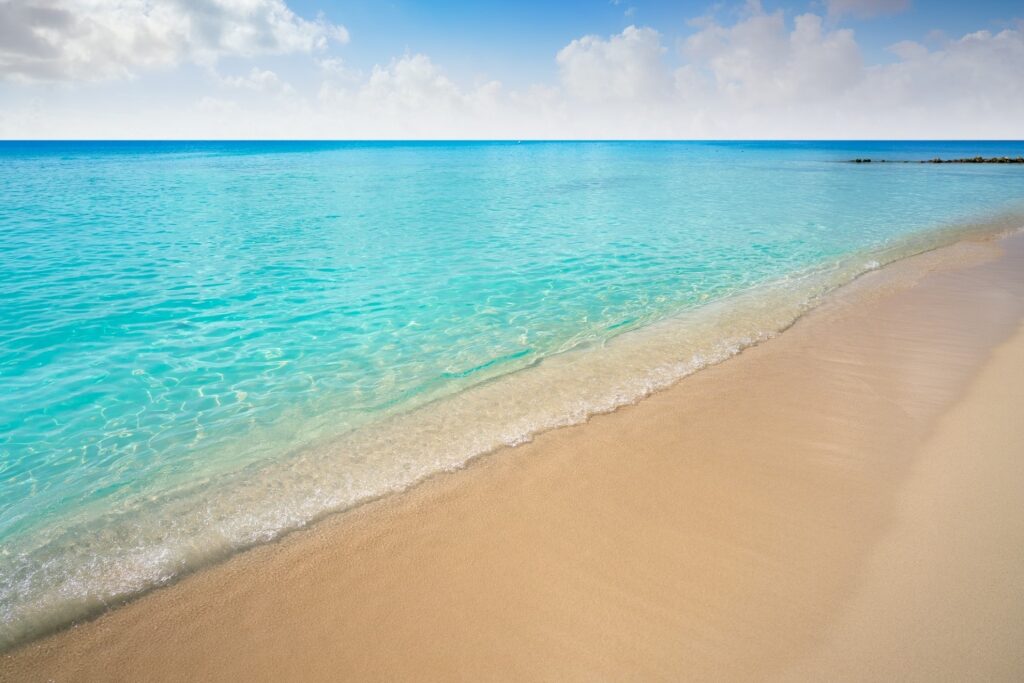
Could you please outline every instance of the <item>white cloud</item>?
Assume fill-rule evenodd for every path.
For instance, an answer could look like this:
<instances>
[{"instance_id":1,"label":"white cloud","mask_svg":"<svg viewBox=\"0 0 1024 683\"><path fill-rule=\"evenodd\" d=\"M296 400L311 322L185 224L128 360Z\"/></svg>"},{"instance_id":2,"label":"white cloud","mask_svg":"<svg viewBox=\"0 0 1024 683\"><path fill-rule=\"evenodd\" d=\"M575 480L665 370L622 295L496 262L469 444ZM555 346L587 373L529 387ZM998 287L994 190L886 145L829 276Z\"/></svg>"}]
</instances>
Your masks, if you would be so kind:
<instances>
[{"instance_id":1,"label":"white cloud","mask_svg":"<svg viewBox=\"0 0 1024 683\"><path fill-rule=\"evenodd\" d=\"M315 60L326 83L338 81L353 83L357 82L362 78L362 74L359 70L351 68L340 58L333 57Z\"/></svg>"},{"instance_id":2,"label":"white cloud","mask_svg":"<svg viewBox=\"0 0 1024 683\"><path fill-rule=\"evenodd\" d=\"M96 81L131 76L139 69L173 66L186 61L209 64L226 55L248 57L258 55L309 52L325 48L330 40L348 41L347 29L318 18L312 22L295 15L282 0L0 0L0 78L25 81L40 80Z\"/></svg>"},{"instance_id":3,"label":"white cloud","mask_svg":"<svg viewBox=\"0 0 1024 683\"><path fill-rule=\"evenodd\" d=\"M981 30L947 42L934 50L910 41L899 42L890 49L902 59L896 63L869 69L869 83L880 102L895 101L908 113L921 113L923 123L930 125L955 117L976 116L979 125L989 119L1005 116L1014 118L1016 124L1005 132L1017 138L1024 134L1024 27L993 33Z\"/></svg>"},{"instance_id":4,"label":"white cloud","mask_svg":"<svg viewBox=\"0 0 1024 683\"><path fill-rule=\"evenodd\" d=\"M756 13L727 28L711 21L684 42L683 51L692 64L714 77L718 95L739 104L754 105L769 103L796 103L830 98L857 84L863 76L862 59L852 31L845 29L827 31L823 29L821 17L811 14L800 15L794 19L792 31L787 27L783 14L779 11L771 14Z\"/></svg>"},{"instance_id":5,"label":"white cloud","mask_svg":"<svg viewBox=\"0 0 1024 683\"><path fill-rule=\"evenodd\" d=\"M368 80L359 95L361 102L383 113L407 110L419 110L425 107L447 109L457 106L462 97L456 85L443 74L426 55L418 54L394 60L386 67L375 66Z\"/></svg>"},{"instance_id":6,"label":"white cloud","mask_svg":"<svg viewBox=\"0 0 1024 683\"><path fill-rule=\"evenodd\" d=\"M911 5L910 0L826 0L829 15L833 17L849 14L863 18L868 18L880 15L896 13L906 10Z\"/></svg>"},{"instance_id":7,"label":"white cloud","mask_svg":"<svg viewBox=\"0 0 1024 683\"><path fill-rule=\"evenodd\" d=\"M653 97L665 92L670 82L670 75L662 60L665 50L661 45L659 33L653 29L628 26L622 33L605 39L595 36L588 36L572 41L557 54L556 58L564 86L570 95L589 101L614 100L629 100Z\"/></svg>"},{"instance_id":8,"label":"white cloud","mask_svg":"<svg viewBox=\"0 0 1024 683\"><path fill-rule=\"evenodd\" d=\"M236 117L239 111L239 107L237 103L233 101L215 97L205 96L196 104L196 108L201 112L217 117L229 116Z\"/></svg>"},{"instance_id":9,"label":"white cloud","mask_svg":"<svg viewBox=\"0 0 1024 683\"><path fill-rule=\"evenodd\" d=\"M516 107L511 99L506 97L499 82L489 81L470 88L460 87L424 54L414 54L392 60L388 65L376 65L366 79L355 81L352 72L342 70L341 78L331 73L318 90L317 102L325 119L322 124L334 130L334 137L390 137L395 138L496 136L508 122L504 115ZM330 69L342 66L331 64Z\"/></svg>"},{"instance_id":10,"label":"white cloud","mask_svg":"<svg viewBox=\"0 0 1024 683\"><path fill-rule=\"evenodd\" d=\"M232 88L240 88L262 93L289 93L294 90L289 84L281 80L279 76L273 71L253 67L247 75L235 77L221 77L220 82Z\"/></svg>"},{"instance_id":11,"label":"white cloud","mask_svg":"<svg viewBox=\"0 0 1024 683\"><path fill-rule=\"evenodd\" d=\"M257 68L220 81L223 92L193 92L186 105L144 111L127 109L119 121L109 106L110 97L98 93L91 109L69 95L39 105L40 88L6 85L3 95L25 93L20 105L0 104L0 137L82 137L130 135L142 137L511 138L822 138L899 137L1020 138L1024 129L1024 24L998 32L980 31L956 39L934 38L924 44L906 40L890 46L893 62L867 65L853 31L810 13L789 18L781 12L767 13L754 2L734 22L701 19L673 52L665 49L661 35L652 28L631 26L612 36L585 36L570 42L552 58L560 80L512 91L496 81L458 83L426 55L410 53L363 73L334 57L322 56L309 62L313 83L292 77L292 90L275 73ZM97 85L95 92L133 88L138 82ZM274 97L246 97L245 91L276 92Z\"/></svg>"},{"instance_id":12,"label":"white cloud","mask_svg":"<svg viewBox=\"0 0 1024 683\"><path fill-rule=\"evenodd\" d=\"M780 13L756 12L726 28L709 21L685 42L683 52L689 59L688 70L713 82L700 102L687 105L702 111L709 125L698 134L713 136L852 137L1020 137L1024 132L1024 48L1024 32L1020 27L994 34L983 30L942 44L934 50L906 40L890 48L898 61L866 67L852 31L846 29L824 30L822 19L810 13L795 18L791 28Z\"/></svg>"},{"instance_id":13,"label":"white cloud","mask_svg":"<svg viewBox=\"0 0 1024 683\"><path fill-rule=\"evenodd\" d=\"M588 126L583 136L621 137L633 134L643 137L991 137L1020 138L1024 130L1024 24L998 32L980 31L930 47L906 40L891 47L895 62L867 66L852 29L827 28L822 17L808 13L787 20L782 12L766 13L753 1L739 19L726 25L706 18L695 23L696 30L680 43L681 64L675 68L670 87L648 85L663 83L668 57L658 54L656 40L648 41L644 59L634 56L639 50L619 50L626 58L585 61L588 90L566 81L567 108L575 125ZM594 105L602 83L613 91L627 94L631 115L624 118L616 108ZM590 39L589 44L603 48L623 38L615 35L608 40ZM632 78L633 90L620 81Z\"/></svg>"}]
</instances>

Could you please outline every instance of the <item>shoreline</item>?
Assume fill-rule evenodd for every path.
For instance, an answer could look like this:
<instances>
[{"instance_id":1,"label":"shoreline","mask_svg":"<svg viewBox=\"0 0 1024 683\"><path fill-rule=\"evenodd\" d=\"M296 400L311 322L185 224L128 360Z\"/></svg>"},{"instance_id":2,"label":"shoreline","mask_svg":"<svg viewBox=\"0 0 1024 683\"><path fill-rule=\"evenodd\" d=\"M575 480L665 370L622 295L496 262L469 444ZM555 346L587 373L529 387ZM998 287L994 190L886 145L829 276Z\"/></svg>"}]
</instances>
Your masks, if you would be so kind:
<instances>
[{"instance_id":1,"label":"shoreline","mask_svg":"<svg viewBox=\"0 0 1024 683\"><path fill-rule=\"evenodd\" d=\"M679 430L664 426L663 419L684 417L697 422L722 426L736 419L725 407L722 396L734 392L741 402L759 399L766 402L759 407L764 409L772 404L767 394L786 386L790 377L815 384L800 360L786 355L793 347L805 344L804 353L818 348L833 348L820 342L831 338L825 328L840 321L863 337L870 337L866 329L870 327L878 308L891 305L893 299L912 298L917 288L906 283L916 281L930 281L932 290L946 288L943 295L948 297L950 284L934 285L936 280L964 278L966 273L999 271L999 263L1021 258L1021 236L1014 236L1001 241L1008 253L999 257L995 244L967 242L899 261L845 287L824 304L797 321L793 328L763 345L751 347L734 359L692 375L674 386L643 399L640 403L591 417L590 421L537 435L534 441L506 452L475 459L460 471L435 475L403 493L397 493L338 514L307 529L290 534L279 542L253 549L183 578L167 588L161 588L79 627L65 630L9 651L0 662L0 674L12 670L23 675L41 674L43 670L88 676L89 667L103 662L90 663L88 653L107 652L123 671L148 672L159 678L159 673L153 668L153 662L171 663L159 656L160 647L177 642L179 650L208 653L206 660L200 655L194 663L178 663L201 667L203 662L212 667L215 663L223 675L247 671L267 675L254 658L249 662L234 660L235 669L225 669L224 655L256 646L256 640L271 651L274 644L287 651L289 643L272 638L272 627L262 622L259 628L242 629L240 633L225 633L222 627L216 627L218 616L202 608L211 603L230 611L233 608L244 616L262 615L260 618L283 617L284 623L305 623L304 613L310 619L316 614L323 616L323 608L309 602L309 593L317 593L316 586L323 583L324 576L332 578L335 584L341 580L348 588L370 589L377 602L367 597L362 603L344 595L336 595L335 609L352 608L344 613L367 617L385 615L398 625L415 629L409 621L426 621L428 626L434 619L426 613L417 611L402 615L395 612L412 609L403 602L399 607L389 608L384 602L395 593L397 596L409 591L397 591L391 582L407 579L415 586L417 568L436 554L414 552L423 551L424 538L415 527L425 520L431 521L428 537L433 542L454 545L454 550L472 551L448 534L472 536L480 542L490 530L479 527L479 522L455 517L444 506L461 504L463 512L473 511L490 518L494 513L486 509L493 500L507 512L524 511L521 503L510 499L506 488L497 484L510 482L529 488L527 507L536 507L537 516L532 523L520 519L517 523L514 515L509 530L520 542L536 551L525 558L522 552L509 550L511 557L502 556L501 548L485 546L482 562L501 569L502 561L519 560L520 565L512 564L512 571L527 569L522 563L553 572L569 594L580 592L572 590L561 563L577 562L558 553L554 548L563 542L572 545L571 538L542 529L544 519L557 522L559 515L544 516L543 512L579 513L576 508L554 503L549 497L536 495L541 489L557 499L561 493L558 486L567 483L566 476L572 474L571 489L585 503L588 518L575 520L575 526L570 531L577 536L590 534L590 545L576 541L581 552L604 555L607 561L629 548L640 557L646 548L666 549L659 544L680 532L693 543L706 546L709 558L703 565L698 561L689 570L705 582L704 592L723 600L723 594L739 588L717 585L713 574L706 572L711 564L719 560L724 568L735 573L738 587L751 580L750 569L730 565L710 533L695 526L695 518L722 524L718 531L727 538L740 530L732 516L740 513L723 509L722 497L747 508L760 501L769 508L780 501L764 499L764 492L757 490L758 483L783 488L800 487L801 477L822 478L835 485L840 484L840 492L859 493L857 482L842 481L841 473L831 472L826 476L814 470L813 464L802 460L788 463L788 473L799 475L795 483L774 469L764 454L747 453L753 460L729 456L735 470L722 469L723 463L715 466L698 457L701 454L688 449L685 467L665 454L674 450L677 454L682 443L714 445L717 438L710 427L701 427L703 440L692 441L695 436L677 433ZM841 428L818 425L818 438L829 442L825 454L852 448L832 433L838 431L879 454L911 448L924 441L932 424L948 406L954 404L979 366L984 363L987 353L1013 330L1015 320L981 320L960 340L959 356L948 350L936 354L927 348L904 349L903 360L931 355L937 364L917 380L932 382L932 374L943 377L941 386L928 386L927 396L907 397L901 393L907 388L888 386L884 374L869 374L871 380L897 395L887 397L897 402L906 401L910 410L906 423L894 425L886 435L866 434L863 426L844 413L849 410L829 401L838 397L868 400L856 390L857 382L865 378L849 378L823 358L817 370L831 369L834 385L831 392L801 408L828 406L829 409L839 410ZM475 589L456 601L482 625L508 621L487 604L493 598L503 605L509 602L499 597L511 593L527 599L530 618L504 626L518 626L498 630L512 632L521 645L533 642L535 646L543 646L549 639L541 638L535 643L528 635L543 621L544 603L530 604L530 599L545 586L531 584L534 590L519 594L515 586L481 584L483 577L472 575L472 567L447 566L457 580L460 576ZM611 562L613 574L624 580L610 581L591 565L576 572L600 595L602 590L617 590L619 584L632 586L631 576L645 573L645 564L620 558ZM718 485L692 490L693 482L683 482L685 491L700 493L708 509L698 509L686 504L680 509L674 498L682 492L657 480L664 474L708 474ZM628 496L638 484L624 480L628 476L643 478L648 494L663 494L663 510L649 502L642 516L627 514L629 511L615 507L616 496ZM858 530L860 545L852 550L850 547L832 549L838 555L854 563L864 563L864 550L885 526L885 510L872 510L871 523ZM860 476L870 479L877 492L882 491L891 497L896 486L892 480L906 474L907 462L886 462L883 457L872 463L881 471ZM402 671L382 670L381 652L372 653L372 646L365 653L347 652L348 671L372 677L374 673L401 675ZM672 576L657 573L647 578L662 588L675 587L677 591L663 596L669 605L674 598L682 600L676 607L690 607L694 613L700 600L700 590L696 595L689 588L676 586ZM747 430L748 438L761 437L763 432L792 447L792 437L786 438L776 426L755 411L752 414L754 425L747 422L733 427ZM722 609L710 609L708 605L703 615L708 618L681 625L691 627L700 641L709 635L698 626L717 625L719 640L728 640L722 633L736 629L724 628L711 614L720 614L728 626L728 616L739 617L718 605ZM385 577L370 576L367 570L347 565L332 574L323 566L328 559L366 558L370 555L380 560L375 565ZM442 636L409 638L404 645L419 652L421 663L435 661L422 651L446 643L450 651L452 647ZM129 642L111 646L112 640L127 638L130 633L145 627L147 631L157 630L162 636L145 645L136 641L132 647ZM266 579L260 579L259 573L275 574L280 578L298 576L303 579L274 589L288 593L289 600L274 596ZM623 470L622 463L607 453L618 454L620 457L635 457L636 444L648 444L640 450L650 468L638 465L639 471ZM433 605L441 615L436 620L458 616L450 607L438 604L417 591L407 602L421 606ZM593 663L588 671L576 670L575 672L548 668L546 672L567 674L572 677L590 673L614 673L608 668L617 662ZM935 319L918 320L919 327L937 326L947 332L956 332L949 319L938 325L938 319L951 314L941 310L930 312ZM833 567L837 574L833 582L824 581L838 593L849 590L850 577ZM740 475L739 482L750 499L737 499L735 491L728 491L724 480ZM823 512L814 505L824 505L829 510L828 503L811 494L808 499L801 498L804 512ZM772 554L763 545L741 533L747 552ZM200 621L208 626L204 638L196 633L182 633L193 629L193 624L187 623L187 616L202 617ZM463 666L448 670L426 668L437 674L472 671L486 677L486 670L473 669L464 659ZM717 668L701 669L699 653L691 652L690 668L682 670L712 674ZM614 530L612 539L592 535L599 532L590 525L597 520ZM554 629L553 635L566 637L566 629L574 624L559 612L557 621L562 628ZM648 616L672 621L671 615L644 602ZM591 623L591 635L615 641L617 636ZM822 450L805 434L797 442L821 456ZM366 646L389 635L371 630L363 634ZM961 302L964 315L977 317L977 301ZM1003 304L1008 307L1002 318L1022 315L1015 301ZM514 663L514 658L494 659L493 642L489 651L491 666ZM580 641L562 642L562 645L574 645L582 654L596 655ZM620 637L641 633L643 623L632 623ZM617 602L603 606L606 612L627 616L621 605L616 609ZM596 466L580 457L581 452L598 453ZM291 666L318 666L312 661L291 661ZM744 380L743 374L752 370L760 381ZM807 550L799 543L791 549L799 557ZM648 586L634 586L650 602ZM590 490L577 479L589 477L595 490ZM650 655L662 652L649 637ZM860 305L859 328L850 322ZM791 616L794 628L799 630L795 614L783 611L783 616ZM316 631L321 641L332 634L324 629ZM461 555L466 562L476 562L473 552ZM682 671L663 661L664 672ZM542 674L545 670L522 670L523 675ZM953 353L952 371L944 367L950 360L944 354ZM796 413L786 415L786 418L801 426ZM612 507L627 518L625 521L610 512L607 507ZM775 533L787 533L785 524L772 528ZM305 671L324 674L332 668L308 669ZM278 669L278 673L299 673L300 669ZM322 581L312 581L311 576L319 570L327 575L317 575ZM864 348L842 351L853 357ZM933 307L943 308L949 304L932 300ZM346 639L353 638L361 632L346 631ZM574 611L590 612L579 604L573 606ZM786 553L773 558L776 562L785 562ZM635 503L642 503L646 496L629 498ZM757 591L748 591L743 594L753 600ZM742 631L743 619L731 625ZM432 560L443 565L451 560L444 558ZM674 557L673 559L687 566L686 558ZM473 631L462 633L465 638L473 639ZM160 620L153 614L175 616ZM381 550L378 545L385 541L391 545ZM486 657L477 662L478 667L487 664ZM753 583L767 590L768 586L755 580ZM397 532L390 523L401 521ZM796 521L786 516L787 522L799 527ZM659 661L657 657L644 658L645 662ZM617 670L620 672L637 671L628 667ZM773 611L761 603L766 615ZM649 533L651 545L642 542ZM866 338L862 344L878 343ZM812 605L803 605L813 615ZM165 676L175 673L171 669L163 672ZM972 284L969 278L959 284ZM860 363L866 362L864 357L857 356ZM961 252L950 260L950 253ZM804 528L804 535L815 535ZM519 577L529 583L530 576ZM435 576L434 581L442 581L442 576ZM337 664L337 652L325 652L334 655ZM753 399L746 395L753 389ZM813 621L805 612L800 615ZM868 505L858 498L855 502ZM624 438L624 432L634 438ZM812 492L800 491L801 496ZM630 536L639 533L639 539Z\"/></svg>"},{"instance_id":2,"label":"shoreline","mask_svg":"<svg viewBox=\"0 0 1024 683\"><path fill-rule=\"evenodd\" d=\"M517 370L494 377L339 435L324 435L330 412L309 425L306 443L275 458L220 476L207 475L181 489L140 499L119 517L83 516L54 536L26 534L12 540L10 578L0 591L0 652L89 618L246 551L373 500L403 492L436 474L460 470L475 458L527 442L548 431L586 422L592 416L616 411L672 386L683 378L778 336L811 310L869 272L966 240L995 238L1024 224L1022 212L1005 210L935 227L925 233L912 233L866 251L850 253L615 335L600 345L573 347ZM79 543L77 538L106 538L105 548ZM256 431L240 443L257 442L273 434Z\"/></svg>"},{"instance_id":3,"label":"shoreline","mask_svg":"<svg viewBox=\"0 0 1024 683\"><path fill-rule=\"evenodd\" d=\"M537 363L491 378L343 434L312 439L276 458L216 477L210 472L185 487L137 500L135 510L109 519L88 515L61 529L59 537L28 533L11 541L11 576L0 589L0 652L99 614L241 553L367 502L399 493L434 475L460 469L475 458L527 442L547 431L585 422L594 415L612 412L674 385L683 378L777 336L821 302L869 271L964 240L998 237L1024 224L1022 212L1005 210L916 232L863 252L850 253L617 334L600 345L566 349ZM332 418L328 412L309 425L307 436L318 434ZM78 543L77 538L108 538L103 548ZM273 433L255 431L239 443L259 442Z\"/></svg>"}]
</instances>

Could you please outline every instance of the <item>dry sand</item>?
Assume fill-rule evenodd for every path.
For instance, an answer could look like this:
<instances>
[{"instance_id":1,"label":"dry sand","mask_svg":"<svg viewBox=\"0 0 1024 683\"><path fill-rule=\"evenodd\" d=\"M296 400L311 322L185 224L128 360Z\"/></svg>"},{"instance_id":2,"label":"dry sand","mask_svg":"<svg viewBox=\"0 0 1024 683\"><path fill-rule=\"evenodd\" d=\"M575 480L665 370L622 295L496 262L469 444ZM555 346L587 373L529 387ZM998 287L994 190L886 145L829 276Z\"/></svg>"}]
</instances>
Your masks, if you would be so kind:
<instances>
[{"instance_id":1,"label":"dry sand","mask_svg":"<svg viewBox=\"0 0 1024 683\"><path fill-rule=\"evenodd\" d=\"M189 577L79 626L22 647L0 658L0 676L7 680L653 680L657 679L926 680L1024 680L1024 327L1024 237L993 243L967 243L902 262L860 279L779 337L632 406L475 461L460 472L436 477L407 492L360 507Z\"/></svg>"}]
</instances>

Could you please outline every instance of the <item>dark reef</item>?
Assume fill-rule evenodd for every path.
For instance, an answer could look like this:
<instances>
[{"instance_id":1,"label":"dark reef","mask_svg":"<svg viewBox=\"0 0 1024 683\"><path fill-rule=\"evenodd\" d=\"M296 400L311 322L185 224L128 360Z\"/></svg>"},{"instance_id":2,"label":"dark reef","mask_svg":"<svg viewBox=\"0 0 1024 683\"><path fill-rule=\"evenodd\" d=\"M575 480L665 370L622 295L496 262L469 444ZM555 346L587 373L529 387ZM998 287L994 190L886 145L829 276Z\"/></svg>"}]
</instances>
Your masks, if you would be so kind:
<instances>
[{"instance_id":1,"label":"dark reef","mask_svg":"<svg viewBox=\"0 0 1024 683\"><path fill-rule=\"evenodd\" d=\"M870 158L858 158L850 160L850 163L915 163L923 164L927 163L934 164L954 163L961 164L1024 164L1024 157L1020 156L1016 157L978 157L950 159L935 158L927 160L885 160L887 159L874 160Z\"/></svg>"}]
</instances>

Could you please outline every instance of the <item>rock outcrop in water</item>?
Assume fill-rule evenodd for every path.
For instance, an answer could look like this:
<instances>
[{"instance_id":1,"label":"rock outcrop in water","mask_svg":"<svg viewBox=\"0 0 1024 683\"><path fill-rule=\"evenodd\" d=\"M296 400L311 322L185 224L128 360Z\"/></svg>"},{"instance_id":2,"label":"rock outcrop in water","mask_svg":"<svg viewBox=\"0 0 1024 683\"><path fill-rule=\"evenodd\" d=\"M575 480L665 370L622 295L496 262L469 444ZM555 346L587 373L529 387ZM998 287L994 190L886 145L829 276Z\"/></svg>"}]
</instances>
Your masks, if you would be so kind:
<instances>
[{"instance_id":1,"label":"rock outcrop in water","mask_svg":"<svg viewBox=\"0 0 1024 683\"><path fill-rule=\"evenodd\" d=\"M936 164L952 163L963 164L1024 164L1024 156L1012 157L984 157L978 156L977 157L950 159L942 159L937 157L929 160L888 160L884 159L878 160L874 160L870 158L857 158L850 160L850 163L916 163L923 164L927 163Z\"/></svg>"}]
</instances>

